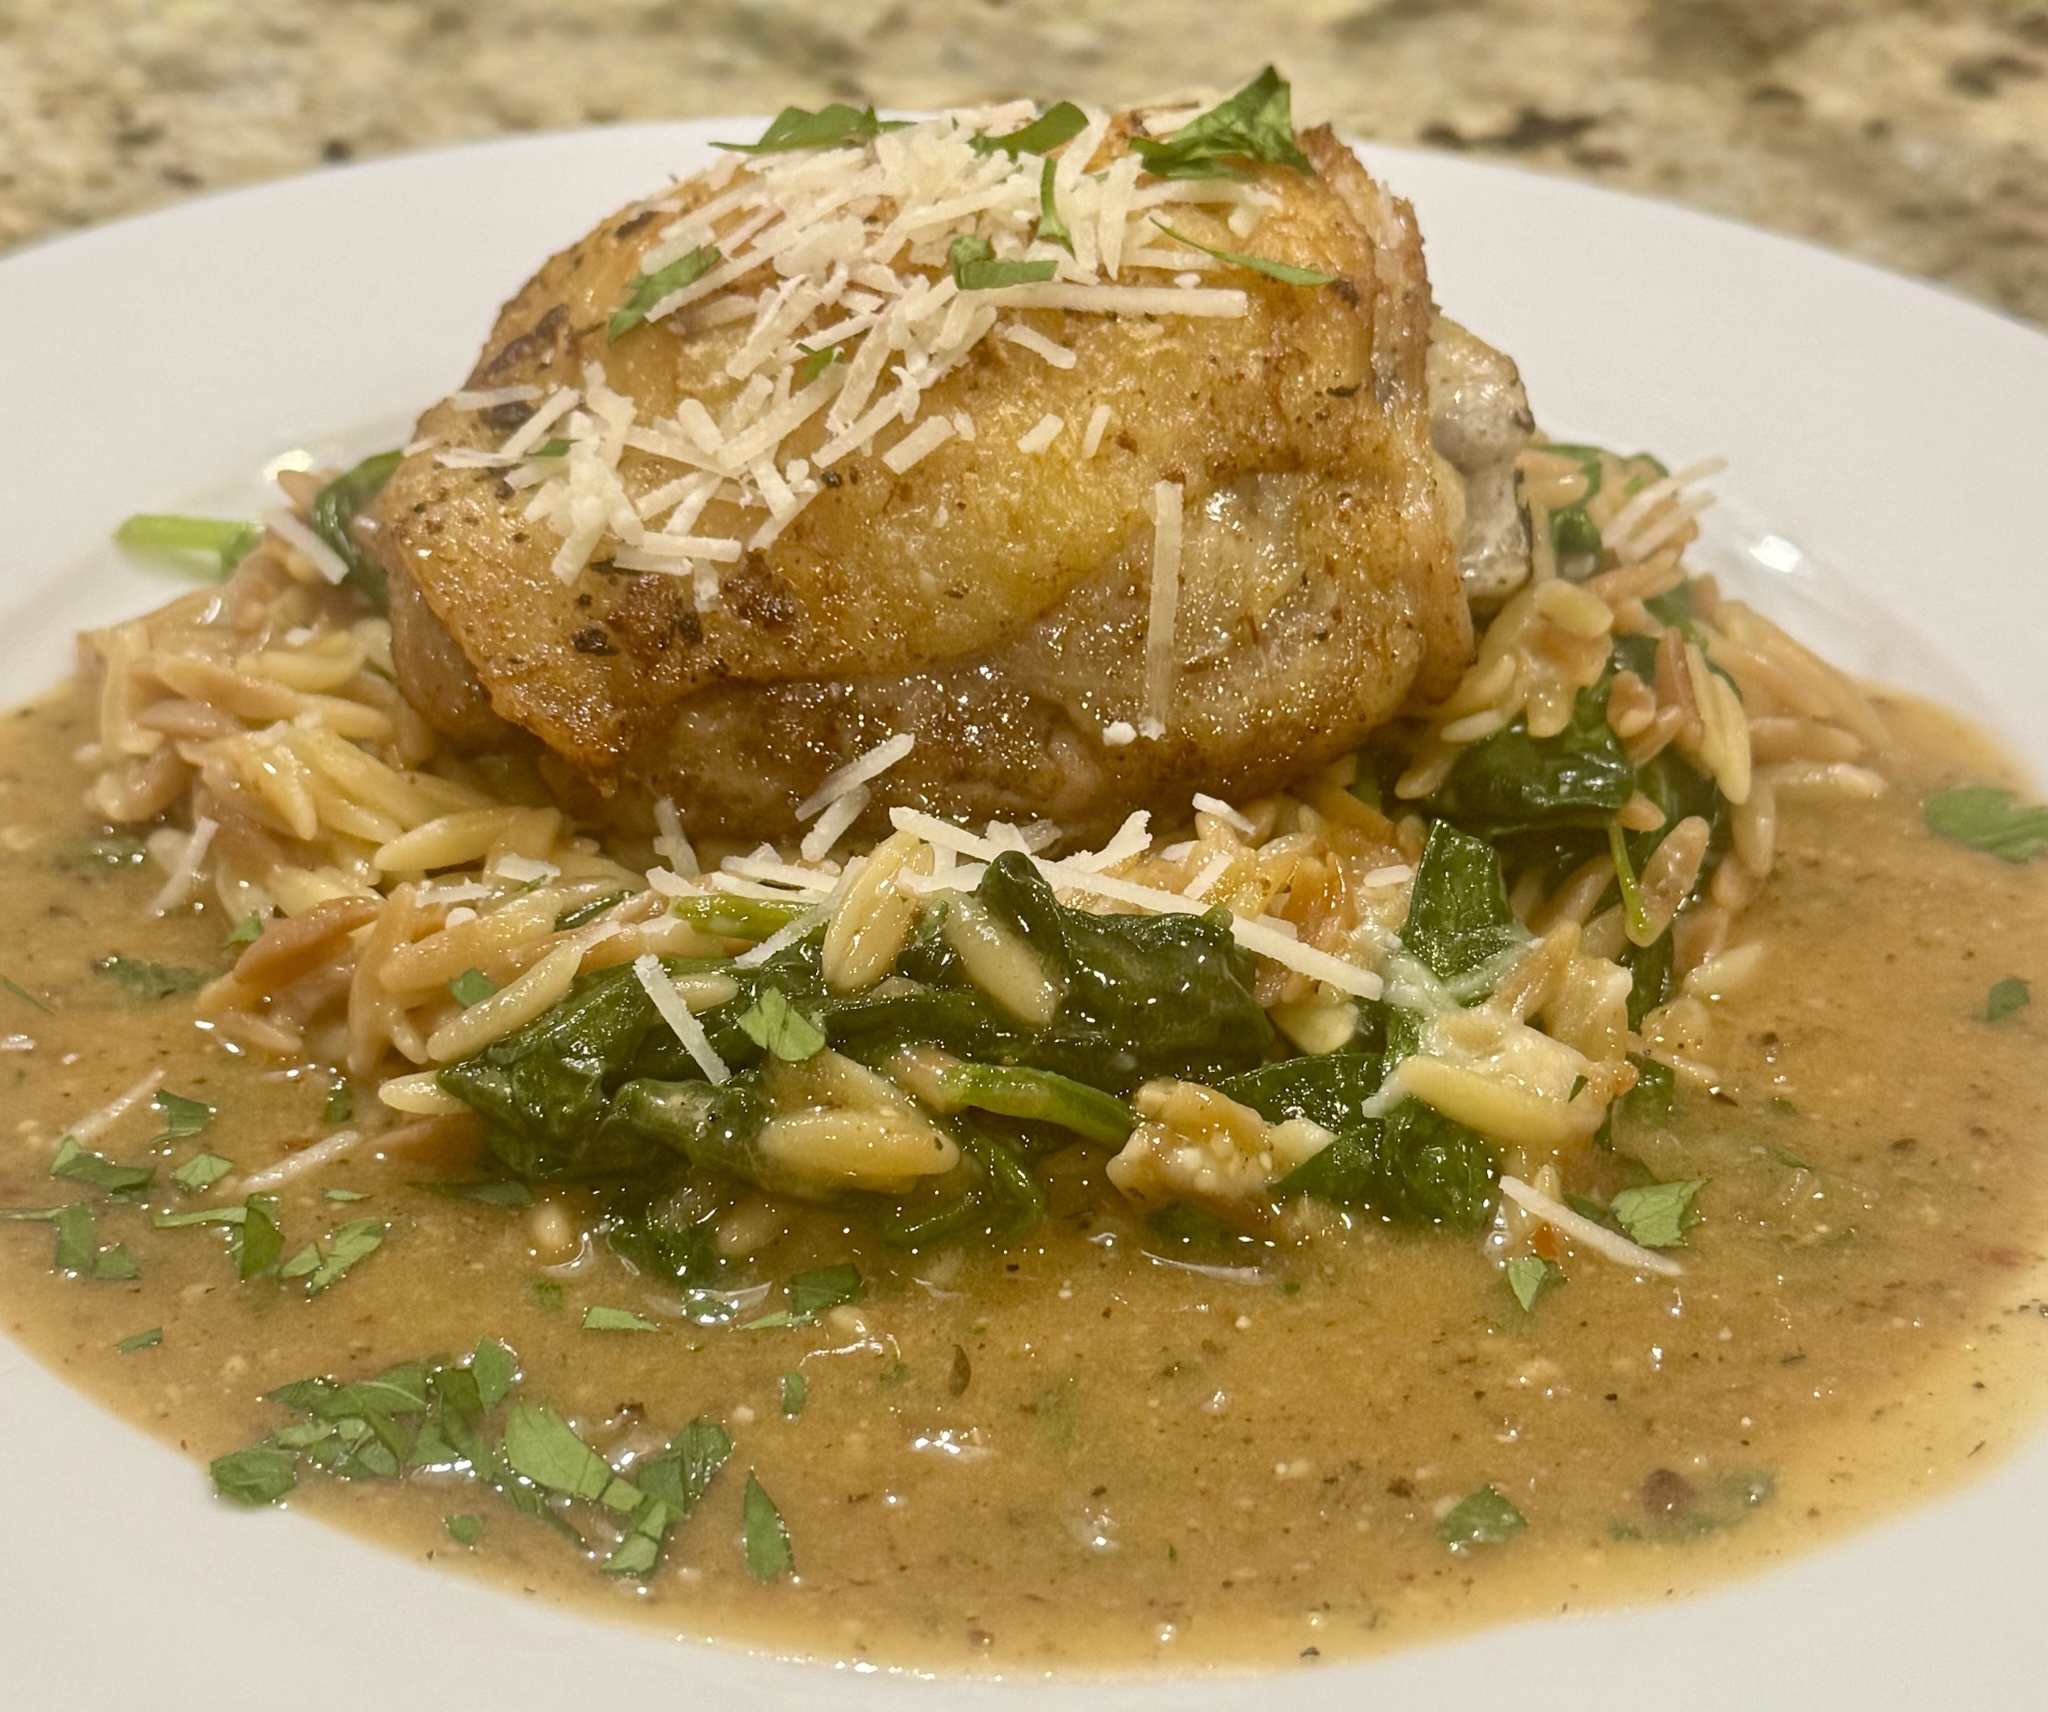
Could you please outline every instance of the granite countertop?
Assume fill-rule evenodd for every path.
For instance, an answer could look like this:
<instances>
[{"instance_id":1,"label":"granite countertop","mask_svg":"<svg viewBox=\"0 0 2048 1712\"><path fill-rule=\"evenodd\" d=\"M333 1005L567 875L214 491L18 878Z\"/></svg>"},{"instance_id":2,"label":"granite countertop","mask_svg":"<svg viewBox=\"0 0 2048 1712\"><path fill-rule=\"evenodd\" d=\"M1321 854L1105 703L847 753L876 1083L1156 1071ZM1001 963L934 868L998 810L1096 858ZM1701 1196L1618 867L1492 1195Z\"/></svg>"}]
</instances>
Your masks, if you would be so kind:
<instances>
[{"instance_id":1,"label":"granite countertop","mask_svg":"<svg viewBox=\"0 0 2048 1712\"><path fill-rule=\"evenodd\" d=\"M1231 4L1116 0L503 0L0 0L0 248L224 186L503 132L848 100L921 107L1023 93L1116 101L1189 85L1231 85L1270 58L1294 79L1297 112L1389 141L1455 149L1654 193L1831 244L2048 324L2048 0L1235 0Z\"/></svg>"}]
</instances>

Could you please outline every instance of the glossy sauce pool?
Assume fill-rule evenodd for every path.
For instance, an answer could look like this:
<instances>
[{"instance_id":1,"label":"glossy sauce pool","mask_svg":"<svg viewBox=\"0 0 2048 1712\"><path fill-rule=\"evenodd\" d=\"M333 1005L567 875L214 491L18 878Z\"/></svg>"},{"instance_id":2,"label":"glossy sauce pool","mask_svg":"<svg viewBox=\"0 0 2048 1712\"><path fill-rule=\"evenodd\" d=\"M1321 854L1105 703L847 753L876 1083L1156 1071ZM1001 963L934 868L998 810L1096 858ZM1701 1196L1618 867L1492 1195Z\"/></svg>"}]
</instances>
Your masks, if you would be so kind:
<instances>
[{"instance_id":1,"label":"glossy sauce pool","mask_svg":"<svg viewBox=\"0 0 2048 1712\"><path fill-rule=\"evenodd\" d=\"M62 1128L160 1065L169 1089L219 1109L204 1136L151 1155L160 1114L138 1108L91 1145L120 1162L158 1162L153 1208L198 1206L163 1177L201 1145L249 1170L320 1134L331 1073L234 1058L195 1025L189 997L139 998L92 965L111 954L215 971L227 962L218 910L146 920L155 875L94 856L72 751L89 736L90 710L70 691L13 716L0 740L0 1032L9 1117L0 1139L0 1207L93 1201L102 1243L127 1243L140 1277L92 1283L52 1273L49 1224L0 1222L0 1321L73 1384L203 1460L254 1442L290 1418L262 1394L307 1374L355 1377L494 1336L518 1354L522 1395L557 1407L608 1456L650 1452L699 1414L724 1422L735 1452L645 1588L605 1578L566 1541L459 1478L301 1483L289 1503L523 1595L792 1655L999 1672L1266 1665L1356 1654L1519 1615L1666 1598L1776 1561L1940 1489L2000 1455L2040 1418L2048 1358L2048 1009L1984 1020L1991 985L2017 975L2048 996L2048 865L2013 867L1927 835L1916 810L1926 790L2006 769L1945 715L1890 699L1892 791L1877 803L1788 798L1775 878L1736 936L1769 947L1754 981L1711 1007L1719 1092L1683 1094L1669 1123L1623 1122L1605 1191L1634 1155L1658 1178L1705 1177L1680 1279L1645 1280L1586 1255L1525 1314L1475 1240L1368 1226L1296 1248L1216 1255L1170 1248L1116 1203L1084 1149L1053 1159L1050 1217L1018 1247L916 1256L863 1244L823 1212L798 1210L753 1264L764 1281L851 1258L870 1294L812 1326L750 1331L690 1324L676 1296L588 1241L578 1261L544 1268L533 1254L534 1215L422 1188L467 1162L362 1156L282 1192L287 1251L364 1215L389 1222L386 1245L318 1297L272 1279L238 1283L219 1230L152 1228L148 1214L47 1174ZM751 1468L787 1519L796 1578L750 1581L739 1545L742 1481ZM1452 1552L1436 1533L1445 1510L1490 1483L1528 1520L1507 1542ZM662 1325L656 1333L582 1330L587 1306L624 1308ZM484 1519L473 1548L450 1538L451 1513ZM802 1412L783 1412L788 1373L805 1377ZM162 1342L124 1354L115 1342L153 1327Z\"/></svg>"}]
</instances>

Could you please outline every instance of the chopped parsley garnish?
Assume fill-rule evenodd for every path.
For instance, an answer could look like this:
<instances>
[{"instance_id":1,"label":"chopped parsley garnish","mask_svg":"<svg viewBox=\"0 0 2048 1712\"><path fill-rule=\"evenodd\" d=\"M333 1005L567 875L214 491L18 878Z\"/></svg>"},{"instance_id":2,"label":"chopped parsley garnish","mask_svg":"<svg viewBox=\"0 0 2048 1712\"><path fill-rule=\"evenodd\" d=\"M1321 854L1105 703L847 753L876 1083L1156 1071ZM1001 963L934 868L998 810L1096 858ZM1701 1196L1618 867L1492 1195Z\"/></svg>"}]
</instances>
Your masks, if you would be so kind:
<instances>
[{"instance_id":1,"label":"chopped parsley garnish","mask_svg":"<svg viewBox=\"0 0 2048 1712\"><path fill-rule=\"evenodd\" d=\"M118 1353L131 1353L161 1345L163 1338L162 1327L152 1327L120 1339L113 1346Z\"/></svg>"},{"instance_id":2,"label":"chopped parsley garnish","mask_svg":"<svg viewBox=\"0 0 2048 1712\"><path fill-rule=\"evenodd\" d=\"M165 1129L148 1143L152 1149L165 1149L175 1142L199 1135L207 1129L215 1116L215 1108L203 1102L160 1089L151 1102L164 1115Z\"/></svg>"},{"instance_id":3,"label":"chopped parsley garnish","mask_svg":"<svg viewBox=\"0 0 2048 1712\"><path fill-rule=\"evenodd\" d=\"M50 1176L95 1187L116 1195L135 1196L154 1180L155 1168L122 1166L97 1153L83 1149L73 1137L66 1135L62 1140L49 1168Z\"/></svg>"},{"instance_id":4,"label":"chopped parsley garnish","mask_svg":"<svg viewBox=\"0 0 2048 1712\"><path fill-rule=\"evenodd\" d=\"M1213 248L1189 237L1155 219L1153 223L1164 233L1175 241L1232 265L1246 268L1288 284L1306 287L1319 287L1333 284L1337 276L1268 258Z\"/></svg>"},{"instance_id":5,"label":"chopped parsley garnish","mask_svg":"<svg viewBox=\"0 0 2048 1712\"><path fill-rule=\"evenodd\" d=\"M559 915L556 922L556 931L566 931L586 925L600 917L624 899L627 895L623 890L607 894L575 907Z\"/></svg>"},{"instance_id":6,"label":"chopped parsley garnish","mask_svg":"<svg viewBox=\"0 0 2048 1712\"><path fill-rule=\"evenodd\" d=\"M548 1280L537 1280L532 1286L536 1308L545 1313L555 1313L562 1310L565 1293L559 1284Z\"/></svg>"},{"instance_id":7,"label":"chopped parsley garnish","mask_svg":"<svg viewBox=\"0 0 2048 1712\"><path fill-rule=\"evenodd\" d=\"M465 1513L448 1515L445 1519L445 1525L448 1533L457 1543L467 1548L476 1546L484 1530L484 1520L480 1516Z\"/></svg>"},{"instance_id":8,"label":"chopped parsley garnish","mask_svg":"<svg viewBox=\"0 0 2048 1712\"><path fill-rule=\"evenodd\" d=\"M447 982L449 993L467 1009L498 992L497 985L475 968L469 968Z\"/></svg>"},{"instance_id":9,"label":"chopped parsley garnish","mask_svg":"<svg viewBox=\"0 0 2048 1712\"><path fill-rule=\"evenodd\" d=\"M780 1381L780 1406L784 1417L795 1418L802 1413L808 1398L808 1379L801 1371L791 1370L783 1374Z\"/></svg>"},{"instance_id":10,"label":"chopped parsley garnish","mask_svg":"<svg viewBox=\"0 0 2048 1712\"><path fill-rule=\"evenodd\" d=\"M1048 281L1054 277L1058 266L1053 260L1017 261L999 261L995 259L993 246L987 238L963 233L952 240L948 250L948 259L956 285L961 291L990 290Z\"/></svg>"},{"instance_id":11,"label":"chopped parsley garnish","mask_svg":"<svg viewBox=\"0 0 2048 1712\"><path fill-rule=\"evenodd\" d=\"M26 1003L39 1012L46 1015L52 1014L49 1007L10 978L0 977L0 988L4 988L8 993Z\"/></svg>"},{"instance_id":12,"label":"chopped parsley garnish","mask_svg":"<svg viewBox=\"0 0 2048 1712\"><path fill-rule=\"evenodd\" d=\"M2048 806L2019 804L2011 791L1989 786L1965 786L1934 794L1921 804L1924 824L1938 835L2014 864L2024 863L2048 846Z\"/></svg>"},{"instance_id":13,"label":"chopped parsley garnish","mask_svg":"<svg viewBox=\"0 0 2048 1712\"><path fill-rule=\"evenodd\" d=\"M857 1268L848 1263L808 1271L795 1275L788 1283L789 1307L747 1322L745 1329L807 1325L832 1308L860 1300L865 1294L865 1285Z\"/></svg>"},{"instance_id":14,"label":"chopped parsley garnish","mask_svg":"<svg viewBox=\"0 0 2048 1712\"><path fill-rule=\"evenodd\" d=\"M620 1511L636 1510L642 1497L637 1488L621 1477L603 1457L584 1443L558 1412L549 1407L522 1402L514 1406L506 1421L505 1456L513 1470L538 1486Z\"/></svg>"},{"instance_id":15,"label":"chopped parsley garnish","mask_svg":"<svg viewBox=\"0 0 2048 1712\"><path fill-rule=\"evenodd\" d=\"M275 1502L295 1488L298 1478L298 1459L295 1451L275 1444L263 1444L214 1459L209 1468L215 1491L226 1500L254 1508Z\"/></svg>"},{"instance_id":16,"label":"chopped parsley garnish","mask_svg":"<svg viewBox=\"0 0 2048 1712\"><path fill-rule=\"evenodd\" d=\"M809 149L825 149L874 138L886 131L903 128L905 121L880 121L872 105L862 109L834 102L815 112L793 106L785 107L773 119L759 140L752 144L715 143L711 146L747 154L762 154Z\"/></svg>"},{"instance_id":17,"label":"chopped parsley garnish","mask_svg":"<svg viewBox=\"0 0 2048 1712\"><path fill-rule=\"evenodd\" d=\"M2031 1003L2030 985L2024 978L2008 976L1995 983L1988 994L1984 1019L1990 1022L1997 1022Z\"/></svg>"},{"instance_id":18,"label":"chopped parsley garnish","mask_svg":"<svg viewBox=\"0 0 2048 1712\"><path fill-rule=\"evenodd\" d=\"M1686 1230L1700 1219L1695 1200L1705 1180L1696 1179L1649 1185L1620 1191L1613 1198L1607 1211L1631 1240L1646 1248L1667 1248L1681 1245Z\"/></svg>"},{"instance_id":19,"label":"chopped parsley garnish","mask_svg":"<svg viewBox=\"0 0 2048 1712\"><path fill-rule=\"evenodd\" d=\"M317 1294L338 1281L383 1244L389 1227L383 1221L375 1218L364 1218L347 1222L332 1234L324 1255L311 1271L307 1285L307 1295Z\"/></svg>"},{"instance_id":20,"label":"chopped parsley garnish","mask_svg":"<svg viewBox=\"0 0 2048 1712\"><path fill-rule=\"evenodd\" d=\"M116 529L115 543L131 553L183 562L211 557L214 563L205 569L217 578L225 578L259 541L263 530L256 524L239 520L214 519L168 514L133 514Z\"/></svg>"},{"instance_id":21,"label":"chopped parsley garnish","mask_svg":"<svg viewBox=\"0 0 2048 1712\"><path fill-rule=\"evenodd\" d=\"M499 1207L526 1207L532 1204L532 1193L523 1181L508 1178L466 1183L439 1183L424 1185L435 1193L454 1199L461 1199Z\"/></svg>"},{"instance_id":22,"label":"chopped parsley garnish","mask_svg":"<svg viewBox=\"0 0 2048 1712\"><path fill-rule=\"evenodd\" d=\"M1057 243L1072 255L1074 248L1070 231L1057 209L1055 190L1057 163L1047 158L1042 168L1040 182L1040 215L1034 234L1035 239Z\"/></svg>"},{"instance_id":23,"label":"chopped parsley garnish","mask_svg":"<svg viewBox=\"0 0 2048 1712\"><path fill-rule=\"evenodd\" d=\"M171 1181L187 1194L201 1194L235 1169L233 1163L224 1157L208 1152L200 1152L170 1173Z\"/></svg>"},{"instance_id":24,"label":"chopped parsley garnish","mask_svg":"<svg viewBox=\"0 0 2048 1712\"><path fill-rule=\"evenodd\" d=\"M101 834L69 841L54 857L55 866L68 873L88 877L128 867L141 866L147 859L147 846L131 831L111 829Z\"/></svg>"},{"instance_id":25,"label":"chopped parsley garnish","mask_svg":"<svg viewBox=\"0 0 2048 1712\"><path fill-rule=\"evenodd\" d=\"M104 1249L99 1246L96 1221L92 1208L81 1202L54 1210L55 1242L53 1270L96 1281L123 1281L135 1278L140 1272L126 1246L120 1243Z\"/></svg>"},{"instance_id":26,"label":"chopped parsley garnish","mask_svg":"<svg viewBox=\"0 0 2048 1712\"><path fill-rule=\"evenodd\" d=\"M259 1194L247 1197L243 1204L243 1217L230 1226L230 1250L239 1279L244 1282L276 1272L283 1258L284 1240L277 1216L277 1200L273 1197Z\"/></svg>"},{"instance_id":27,"label":"chopped parsley garnish","mask_svg":"<svg viewBox=\"0 0 2048 1712\"><path fill-rule=\"evenodd\" d=\"M583 1329L594 1331L657 1332L663 1329L658 1323L627 1310L599 1305L587 1306L581 1322Z\"/></svg>"},{"instance_id":28,"label":"chopped parsley garnish","mask_svg":"<svg viewBox=\"0 0 2048 1712\"><path fill-rule=\"evenodd\" d=\"M567 457L571 443L566 437L554 436L537 446L527 455L536 460Z\"/></svg>"},{"instance_id":29,"label":"chopped parsley garnish","mask_svg":"<svg viewBox=\"0 0 2048 1712\"><path fill-rule=\"evenodd\" d=\"M344 1079L332 1085L324 1101L320 1120L325 1124L336 1125L347 1123L352 1116L354 1108L354 1096L351 1084Z\"/></svg>"},{"instance_id":30,"label":"chopped parsley garnish","mask_svg":"<svg viewBox=\"0 0 2048 1712\"><path fill-rule=\"evenodd\" d=\"M1463 1552L1477 1546L1503 1544L1527 1526L1526 1520L1510 1500L1490 1484L1472 1492L1443 1517L1436 1529L1437 1538L1454 1551Z\"/></svg>"},{"instance_id":31,"label":"chopped parsley garnish","mask_svg":"<svg viewBox=\"0 0 2048 1712\"><path fill-rule=\"evenodd\" d=\"M174 995L196 991L212 978L206 971L183 966L165 965L117 955L92 960L93 969L113 980L136 997L147 1000L160 1000Z\"/></svg>"},{"instance_id":32,"label":"chopped parsley garnish","mask_svg":"<svg viewBox=\"0 0 2048 1712\"><path fill-rule=\"evenodd\" d=\"M716 245L702 245L651 274L636 275L629 283L627 298L607 322L607 343L613 342L644 321L650 311L666 297L696 281L718 263L721 257Z\"/></svg>"},{"instance_id":33,"label":"chopped parsley garnish","mask_svg":"<svg viewBox=\"0 0 2048 1712\"><path fill-rule=\"evenodd\" d=\"M258 912L251 912L236 923L224 940L224 946L230 948L245 946L260 938L265 926L264 917Z\"/></svg>"},{"instance_id":34,"label":"chopped parsley garnish","mask_svg":"<svg viewBox=\"0 0 2048 1712\"><path fill-rule=\"evenodd\" d=\"M825 1048L825 1034L794 1005L779 987L771 984L762 988L755 1002L737 1018L737 1025L756 1044L785 1062L802 1062Z\"/></svg>"},{"instance_id":35,"label":"chopped parsley garnish","mask_svg":"<svg viewBox=\"0 0 2048 1712\"><path fill-rule=\"evenodd\" d=\"M747 1571L754 1580L765 1583L794 1570L793 1552L785 1522L778 1508L750 1469L745 1486L743 1501L744 1548Z\"/></svg>"},{"instance_id":36,"label":"chopped parsley garnish","mask_svg":"<svg viewBox=\"0 0 2048 1712\"><path fill-rule=\"evenodd\" d=\"M1213 108L1195 117L1164 141L1134 136L1131 146L1151 173L1166 178L1243 177L1243 163L1284 165L1312 176L1315 168L1295 143L1289 86L1270 65L1248 85Z\"/></svg>"},{"instance_id":37,"label":"chopped parsley garnish","mask_svg":"<svg viewBox=\"0 0 2048 1712\"><path fill-rule=\"evenodd\" d=\"M804 355L804 362L799 366L797 386L807 386L815 381L834 363L843 359L844 353L842 347L836 344L815 349L799 343L797 347Z\"/></svg>"},{"instance_id":38,"label":"chopped parsley garnish","mask_svg":"<svg viewBox=\"0 0 2048 1712\"><path fill-rule=\"evenodd\" d=\"M369 1198L366 1192L342 1188L327 1188L322 1191L323 1198L330 1201L344 1203L360 1202Z\"/></svg>"},{"instance_id":39,"label":"chopped parsley garnish","mask_svg":"<svg viewBox=\"0 0 2048 1712\"><path fill-rule=\"evenodd\" d=\"M1562 1275L1552 1263L1536 1255L1526 1254L1509 1257L1504 1272L1510 1289L1525 1313L1532 1311L1538 1297L1547 1286L1562 1282Z\"/></svg>"},{"instance_id":40,"label":"chopped parsley garnish","mask_svg":"<svg viewBox=\"0 0 2048 1712\"><path fill-rule=\"evenodd\" d=\"M316 1243L308 1243L280 1264L278 1276L290 1280L306 1276L317 1269L321 1261L320 1251Z\"/></svg>"},{"instance_id":41,"label":"chopped parsley garnish","mask_svg":"<svg viewBox=\"0 0 2048 1712\"><path fill-rule=\"evenodd\" d=\"M1022 154L1046 155L1071 140L1087 127L1086 113L1072 102L1061 100L1021 129L1001 136L978 135L971 139L971 146L977 153L988 154L1000 151L1015 156Z\"/></svg>"}]
</instances>

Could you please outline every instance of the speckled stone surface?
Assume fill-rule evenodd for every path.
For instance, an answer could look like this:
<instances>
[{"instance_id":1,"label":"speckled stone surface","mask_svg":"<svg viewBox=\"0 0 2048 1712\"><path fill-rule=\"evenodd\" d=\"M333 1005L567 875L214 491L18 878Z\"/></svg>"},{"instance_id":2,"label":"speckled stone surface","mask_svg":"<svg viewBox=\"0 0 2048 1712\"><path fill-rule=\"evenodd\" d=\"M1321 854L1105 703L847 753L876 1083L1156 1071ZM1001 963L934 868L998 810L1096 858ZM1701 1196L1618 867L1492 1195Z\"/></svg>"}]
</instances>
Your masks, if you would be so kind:
<instances>
[{"instance_id":1,"label":"speckled stone surface","mask_svg":"<svg viewBox=\"0 0 2048 1712\"><path fill-rule=\"evenodd\" d=\"M1166 4L1154 0L363 0L0 0L0 248L228 185L500 132L852 100L921 107L1015 93L1120 100L1179 86L1231 84L1272 58L1294 79L1298 110L1389 141L1430 144L1643 190L1818 240L2048 323L2048 2L2032 0L1245 0L1230 4Z\"/></svg>"}]
</instances>

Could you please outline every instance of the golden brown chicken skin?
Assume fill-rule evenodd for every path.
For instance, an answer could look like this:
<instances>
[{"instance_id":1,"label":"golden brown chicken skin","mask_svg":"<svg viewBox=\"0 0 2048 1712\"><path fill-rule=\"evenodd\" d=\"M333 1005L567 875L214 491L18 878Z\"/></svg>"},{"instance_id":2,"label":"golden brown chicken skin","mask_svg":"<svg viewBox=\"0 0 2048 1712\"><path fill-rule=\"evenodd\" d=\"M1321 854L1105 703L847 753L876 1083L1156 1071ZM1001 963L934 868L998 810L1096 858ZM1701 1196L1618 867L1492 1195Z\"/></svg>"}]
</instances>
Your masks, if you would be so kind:
<instances>
[{"instance_id":1,"label":"golden brown chicken skin","mask_svg":"<svg viewBox=\"0 0 2048 1712\"><path fill-rule=\"evenodd\" d=\"M875 783L874 815L898 803L965 818L1046 819L1085 836L1140 806L1183 809L1192 790L1251 795L1350 748L1408 701L1445 694L1470 654L1470 623L1431 448L1426 368L1432 307L1414 220L1326 130L1298 139L1315 171L1265 165L1252 181L1263 205L1249 243L1234 236L1225 207L1177 202L1164 212L1175 233L1217 250L1249 251L1330 277L1326 285L1287 283L1154 237L1143 254L1204 262L1200 285L1243 292L1243 313L1209 317L1005 304L997 327L921 392L917 415L964 425L904 470L887 461L903 427L813 468L835 427L823 411L787 434L776 457L815 483L815 493L780 533L701 575L618 568L636 557L608 537L568 582L556 574L562 531L528 515L534 492L501 469L450 467L450 457L499 447L533 405L430 409L377 511L376 547L391 580L395 650L405 690L444 731L480 743L519 726L596 791L627 805L669 795L692 834L779 838L796 829L796 806L834 769L900 731L916 738L911 754ZM607 336L672 208L627 210L551 260L501 313L468 390L585 388L591 364L642 424L734 412L753 322L687 311ZM1162 482L1178 484L1181 548L1163 704L1153 584ZM722 490L695 516L693 537L749 542L763 519ZM632 496L672 483L688 467L628 443L615 474ZM1174 270L1125 266L1122 285L1171 287ZM1099 141L1095 168L1122 155L1128 116ZM679 187L683 208L712 206L717 181ZM777 283L766 265L727 289L750 294Z\"/></svg>"}]
</instances>

